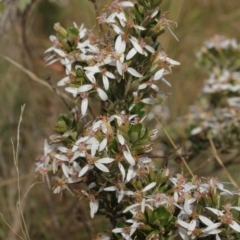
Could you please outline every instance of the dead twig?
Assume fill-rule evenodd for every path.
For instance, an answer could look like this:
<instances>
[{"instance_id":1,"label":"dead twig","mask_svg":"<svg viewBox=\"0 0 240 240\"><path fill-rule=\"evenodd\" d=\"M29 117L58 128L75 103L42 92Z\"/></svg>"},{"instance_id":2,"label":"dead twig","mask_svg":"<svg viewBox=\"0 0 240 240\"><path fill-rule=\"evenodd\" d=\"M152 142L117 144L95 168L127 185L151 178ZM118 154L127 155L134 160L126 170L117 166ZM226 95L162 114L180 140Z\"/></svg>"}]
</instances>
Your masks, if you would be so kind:
<instances>
[{"instance_id":1,"label":"dead twig","mask_svg":"<svg viewBox=\"0 0 240 240\"><path fill-rule=\"evenodd\" d=\"M209 137L209 141L211 146L212 152L214 156L222 168L227 177L236 189L237 187L238 189L238 185L234 180L231 175L226 168L223 162L219 156L218 155L217 150L211 137Z\"/></svg>"}]
</instances>

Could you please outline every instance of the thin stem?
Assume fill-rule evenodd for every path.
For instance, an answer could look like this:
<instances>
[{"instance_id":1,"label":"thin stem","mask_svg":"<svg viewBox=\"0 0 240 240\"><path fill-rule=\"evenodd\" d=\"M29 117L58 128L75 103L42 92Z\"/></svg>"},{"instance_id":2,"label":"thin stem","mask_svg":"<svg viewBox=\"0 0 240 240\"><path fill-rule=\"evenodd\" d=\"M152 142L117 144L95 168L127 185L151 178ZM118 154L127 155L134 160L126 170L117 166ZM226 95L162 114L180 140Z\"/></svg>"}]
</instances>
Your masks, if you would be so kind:
<instances>
[{"instance_id":1,"label":"thin stem","mask_svg":"<svg viewBox=\"0 0 240 240\"><path fill-rule=\"evenodd\" d=\"M155 119L157 122L162 128L167 137L176 151L184 164L187 169L192 177L194 177L194 175L190 168L183 157L182 156L179 150L176 146L172 139L169 135L168 133L160 122L154 114Z\"/></svg>"},{"instance_id":2,"label":"thin stem","mask_svg":"<svg viewBox=\"0 0 240 240\"><path fill-rule=\"evenodd\" d=\"M234 180L231 175L226 168L223 162L220 157L219 157L215 146L213 141L211 137L209 137L209 141L212 149L212 152L214 156L220 165L223 169L223 170L230 181L234 186L236 188L238 188L238 185Z\"/></svg>"}]
</instances>

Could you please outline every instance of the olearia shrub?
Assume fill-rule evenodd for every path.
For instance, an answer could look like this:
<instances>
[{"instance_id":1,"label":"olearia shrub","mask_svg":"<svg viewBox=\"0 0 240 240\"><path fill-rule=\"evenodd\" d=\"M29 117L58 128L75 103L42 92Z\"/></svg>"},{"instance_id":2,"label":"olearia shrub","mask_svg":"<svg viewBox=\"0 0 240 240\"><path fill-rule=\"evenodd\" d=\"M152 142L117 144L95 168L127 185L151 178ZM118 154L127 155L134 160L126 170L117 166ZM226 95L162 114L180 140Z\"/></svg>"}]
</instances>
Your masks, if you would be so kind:
<instances>
[{"instance_id":1,"label":"olearia shrub","mask_svg":"<svg viewBox=\"0 0 240 240\"><path fill-rule=\"evenodd\" d=\"M237 192L227 190L221 182L215 178L204 179L194 176L187 178L180 174L171 177L167 168L156 169L149 154L152 150L157 131L144 126L144 120L148 114L145 107L150 104L155 106L161 103L163 93L158 85L162 82L168 84L164 76L172 72L172 67L180 64L166 55L159 41L159 36L163 33L165 28L169 29L172 23L159 8L161 0L140 0L136 2L115 0L107 7L107 12L97 18L101 32L101 36L97 36L93 31L74 23L72 27L65 29L58 22L54 26L57 36L50 36L53 46L46 50L47 55L46 60L49 64L58 61L66 68L66 76L58 82L58 86L64 86L65 91L72 94L76 104L71 112L59 115L54 128L54 132L44 143L43 155L37 159L36 170L47 182L53 189L53 193L62 195L62 191L68 191L74 196L89 203L90 215L93 219L96 214L102 215L109 219L111 225L102 236L101 240L114 239L167 239L178 236L183 239L238 239L240 230L239 217L240 207L231 205Z\"/></svg>"},{"instance_id":2,"label":"olearia shrub","mask_svg":"<svg viewBox=\"0 0 240 240\"><path fill-rule=\"evenodd\" d=\"M216 148L221 155L226 166L238 164L240 133L240 113L239 109L240 103L240 53L240 46L236 39L229 39L223 36L216 36L205 42L201 49L197 53L197 66L207 73L208 77L205 81L196 101L190 106L187 114L170 124L169 128L175 126L176 130L180 130L174 136L175 142L180 143L187 139L187 147L186 152L189 153L190 160L194 161L203 151L207 152L209 148L209 138L212 139Z\"/></svg>"}]
</instances>

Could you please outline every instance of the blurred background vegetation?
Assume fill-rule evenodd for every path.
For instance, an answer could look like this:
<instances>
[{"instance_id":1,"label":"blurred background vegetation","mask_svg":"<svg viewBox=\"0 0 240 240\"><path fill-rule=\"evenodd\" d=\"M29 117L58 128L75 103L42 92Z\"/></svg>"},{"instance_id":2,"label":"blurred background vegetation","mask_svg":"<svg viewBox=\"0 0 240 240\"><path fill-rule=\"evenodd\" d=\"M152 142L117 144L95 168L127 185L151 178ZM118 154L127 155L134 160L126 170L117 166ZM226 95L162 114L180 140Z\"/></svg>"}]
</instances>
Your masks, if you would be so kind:
<instances>
[{"instance_id":1,"label":"blurred background vegetation","mask_svg":"<svg viewBox=\"0 0 240 240\"><path fill-rule=\"evenodd\" d=\"M21 190L24 195L31 184L40 180L34 175L35 159L41 154L44 139L50 135L58 114L68 112L66 108L59 97L47 88L34 81L19 69L0 56L0 191L0 212L11 227L11 231L1 218L0 223L0 239L6 239L10 240L19 239L13 232L21 233L21 226L16 208L17 196L17 185L16 170L14 166L11 139L16 143L17 126L19 118L21 105L26 104L21 130L19 165ZM239 0L226 1L222 0L183 0L179 1L173 0L164 0L161 6L162 11L166 11L168 19L178 22L178 27L172 30L179 39L178 43L168 30L161 37L160 41L165 50L171 58L181 62L181 66L173 69L173 74L167 78L172 84L171 90L163 86L163 90L171 92L166 103L170 110L170 120L165 125L187 112L188 107L196 98L206 76L203 70L195 67L195 55L205 41L216 34L224 35L231 38L235 37L239 41L239 35L240 27L239 23L240 9ZM19 63L45 81L50 81L52 85L56 87L56 82L64 76L64 70L60 65L56 64L46 67L43 59L45 50L50 46L49 35L54 34L53 23L60 22L63 27L71 26L75 21L79 26L83 21L88 28L94 28L96 15L92 3L87 0L21 0L17 1L11 0L0 1L0 54L7 56ZM107 220L105 226L103 218L97 217L90 222L88 206L71 196L67 191L64 195L62 201L47 188L46 184L38 184L31 190L22 206L31 239L97 239L96 233L107 228ZM112 1L106 0L96 0L99 13ZM211 172L212 176L222 176L222 171ZM239 180L238 174L232 168L232 174ZM169 134L175 134L169 130Z\"/></svg>"}]
</instances>

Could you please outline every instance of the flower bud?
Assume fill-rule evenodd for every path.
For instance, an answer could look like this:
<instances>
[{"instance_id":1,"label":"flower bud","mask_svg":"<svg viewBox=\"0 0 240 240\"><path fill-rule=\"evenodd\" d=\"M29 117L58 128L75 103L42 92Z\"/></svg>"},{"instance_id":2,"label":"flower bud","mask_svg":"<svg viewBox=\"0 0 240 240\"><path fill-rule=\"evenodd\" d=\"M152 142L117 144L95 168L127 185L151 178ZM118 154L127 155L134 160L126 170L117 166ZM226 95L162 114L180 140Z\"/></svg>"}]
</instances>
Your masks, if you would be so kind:
<instances>
[{"instance_id":1,"label":"flower bud","mask_svg":"<svg viewBox=\"0 0 240 240\"><path fill-rule=\"evenodd\" d=\"M67 31L62 27L60 23L55 23L54 26L54 30L61 34L62 36L67 37Z\"/></svg>"}]
</instances>

